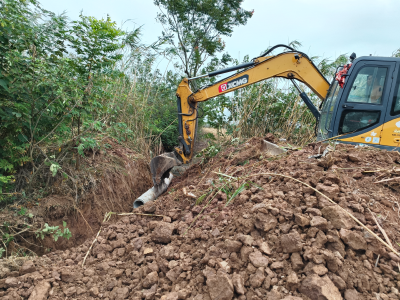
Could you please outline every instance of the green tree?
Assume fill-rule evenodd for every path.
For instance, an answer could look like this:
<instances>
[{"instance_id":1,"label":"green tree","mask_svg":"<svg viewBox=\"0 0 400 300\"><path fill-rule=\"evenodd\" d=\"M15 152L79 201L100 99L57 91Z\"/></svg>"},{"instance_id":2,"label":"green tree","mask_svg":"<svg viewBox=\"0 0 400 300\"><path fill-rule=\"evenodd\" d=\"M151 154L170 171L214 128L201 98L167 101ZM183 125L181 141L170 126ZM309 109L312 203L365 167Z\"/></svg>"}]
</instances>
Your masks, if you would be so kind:
<instances>
[{"instance_id":1,"label":"green tree","mask_svg":"<svg viewBox=\"0 0 400 300\"><path fill-rule=\"evenodd\" d=\"M169 44L168 52L179 59L182 69L186 76L191 77L196 76L208 58L213 57L224 50L225 44L221 37L231 35L235 26L245 25L248 19L252 17L253 11L247 11L241 7L243 0L155 0L154 3L159 7L160 11L157 16L157 19L163 26L162 38Z\"/></svg>"}]
</instances>

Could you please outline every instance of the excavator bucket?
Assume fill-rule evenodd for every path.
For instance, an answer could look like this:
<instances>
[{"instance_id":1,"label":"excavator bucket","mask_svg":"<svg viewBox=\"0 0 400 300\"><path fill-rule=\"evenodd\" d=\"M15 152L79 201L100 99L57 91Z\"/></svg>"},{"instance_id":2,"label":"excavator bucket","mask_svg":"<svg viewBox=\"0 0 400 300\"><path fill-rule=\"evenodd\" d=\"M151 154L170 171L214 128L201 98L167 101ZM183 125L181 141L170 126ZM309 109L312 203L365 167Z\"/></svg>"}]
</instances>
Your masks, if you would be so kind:
<instances>
[{"instance_id":1,"label":"excavator bucket","mask_svg":"<svg viewBox=\"0 0 400 300\"><path fill-rule=\"evenodd\" d=\"M174 153L170 152L159 155L152 159L150 163L150 169L152 174L152 178L154 186L147 191L134 201L133 206L134 209L139 207L143 205L148 202L154 201L160 195L166 191L171 182L173 177L172 173L170 173L171 169L175 166L181 165L181 163L176 157Z\"/></svg>"},{"instance_id":2,"label":"excavator bucket","mask_svg":"<svg viewBox=\"0 0 400 300\"><path fill-rule=\"evenodd\" d=\"M169 153L164 153L160 155L153 158L150 163L150 169L152 174L152 178L154 186L156 186L160 185L165 178L169 177L169 171L175 166L181 165L181 162L178 160L173 152L167 152Z\"/></svg>"}]
</instances>

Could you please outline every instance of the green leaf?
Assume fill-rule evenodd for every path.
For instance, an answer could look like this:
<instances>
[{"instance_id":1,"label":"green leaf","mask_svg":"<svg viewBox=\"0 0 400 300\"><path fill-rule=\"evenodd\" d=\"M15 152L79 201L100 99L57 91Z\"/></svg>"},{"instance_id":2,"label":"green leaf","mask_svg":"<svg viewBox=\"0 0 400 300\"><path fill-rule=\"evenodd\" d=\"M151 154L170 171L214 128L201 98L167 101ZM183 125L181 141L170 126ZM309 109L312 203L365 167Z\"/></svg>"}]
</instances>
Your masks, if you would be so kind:
<instances>
[{"instance_id":1,"label":"green leaf","mask_svg":"<svg viewBox=\"0 0 400 300\"><path fill-rule=\"evenodd\" d=\"M5 81L6 80L0 79L0 86L3 87L7 92L9 90L7 84L7 82Z\"/></svg>"},{"instance_id":2,"label":"green leaf","mask_svg":"<svg viewBox=\"0 0 400 300\"><path fill-rule=\"evenodd\" d=\"M227 202L225 206L228 206L231 201L239 194L246 189L246 186L250 185L246 182L244 183L237 189L236 190L231 197Z\"/></svg>"}]
</instances>

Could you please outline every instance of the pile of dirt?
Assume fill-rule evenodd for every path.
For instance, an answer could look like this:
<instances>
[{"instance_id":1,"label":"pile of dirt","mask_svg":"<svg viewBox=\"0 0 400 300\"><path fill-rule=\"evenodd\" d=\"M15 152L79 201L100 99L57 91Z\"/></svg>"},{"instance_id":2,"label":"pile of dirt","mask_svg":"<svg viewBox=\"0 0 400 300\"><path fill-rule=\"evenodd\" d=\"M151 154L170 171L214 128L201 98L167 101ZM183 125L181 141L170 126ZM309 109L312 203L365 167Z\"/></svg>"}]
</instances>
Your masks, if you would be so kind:
<instances>
[{"instance_id":1,"label":"pile of dirt","mask_svg":"<svg viewBox=\"0 0 400 300\"><path fill-rule=\"evenodd\" d=\"M366 228L384 240L391 241L396 252L400 252L399 209L396 173L400 158L399 153L337 144L326 156L316 159L309 156L323 153L327 145L313 144L299 151L290 151L279 157L268 157L258 149L260 140L254 139L245 144L234 146L213 158L206 166L193 165L181 178L175 178L169 190L155 202L147 204L129 215L121 216L113 223L106 223L90 249L94 237L77 247L64 251L57 251L19 264L0 280L0 299L157 299L170 300L184 299L203 300L256 299L313 300L400 299L399 257L380 242ZM346 211L358 219L363 226L355 222ZM315 190L332 199L333 203ZM88 251L89 255L81 267Z\"/></svg>"}]
</instances>

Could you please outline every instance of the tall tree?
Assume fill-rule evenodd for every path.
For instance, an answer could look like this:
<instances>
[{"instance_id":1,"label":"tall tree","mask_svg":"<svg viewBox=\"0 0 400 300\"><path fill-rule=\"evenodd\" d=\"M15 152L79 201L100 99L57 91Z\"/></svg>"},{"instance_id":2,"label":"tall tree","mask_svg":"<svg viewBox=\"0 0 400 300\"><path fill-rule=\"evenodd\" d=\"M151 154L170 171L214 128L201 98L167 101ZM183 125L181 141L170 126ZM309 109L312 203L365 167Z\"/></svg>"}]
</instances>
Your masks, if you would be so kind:
<instances>
[{"instance_id":1,"label":"tall tree","mask_svg":"<svg viewBox=\"0 0 400 300\"><path fill-rule=\"evenodd\" d=\"M157 16L157 20L163 25L164 29L162 33L162 37L170 46L168 52L175 56L180 60L183 71L189 77L196 76L200 69L208 58L213 57L224 50L225 44L221 37L231 35L235 26L245 25L248 19L252 16L254 11L247 11L241 7L243 0L154 0L155 5L159 7L160 11Z\"/></svg>"}]
</instances>

